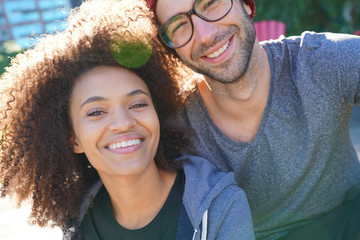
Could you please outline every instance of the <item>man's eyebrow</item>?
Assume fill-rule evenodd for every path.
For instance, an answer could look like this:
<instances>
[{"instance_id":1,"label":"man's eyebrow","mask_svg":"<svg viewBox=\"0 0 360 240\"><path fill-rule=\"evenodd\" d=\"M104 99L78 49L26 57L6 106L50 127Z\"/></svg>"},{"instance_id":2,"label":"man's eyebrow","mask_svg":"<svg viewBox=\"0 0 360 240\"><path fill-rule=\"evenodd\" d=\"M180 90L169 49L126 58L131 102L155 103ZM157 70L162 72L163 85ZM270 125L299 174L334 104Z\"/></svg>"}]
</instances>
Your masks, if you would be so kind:
<instances>
[{"instance_id":1,"label":"man's eyebrow","mask_svg":"<svg viewBox=\"0 0 360 240\"><path fill-rule=\"evenodd\" d=\"M80 108L84 107L83 106L92 102L98 101L102 101L106 100L106 98L98 96L93 96L95 97L91 97L89 98L81 104Z\"/></svg>"}]
</instances>

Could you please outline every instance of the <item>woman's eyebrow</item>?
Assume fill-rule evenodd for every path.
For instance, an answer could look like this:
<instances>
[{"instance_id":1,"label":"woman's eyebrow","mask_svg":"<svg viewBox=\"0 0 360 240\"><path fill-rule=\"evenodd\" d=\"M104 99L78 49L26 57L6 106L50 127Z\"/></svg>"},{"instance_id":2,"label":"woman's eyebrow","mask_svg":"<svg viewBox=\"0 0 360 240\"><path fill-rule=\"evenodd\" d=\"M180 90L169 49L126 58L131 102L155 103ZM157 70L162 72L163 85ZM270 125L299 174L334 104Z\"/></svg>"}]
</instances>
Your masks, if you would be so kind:
<instances>
[{"instance_id":1,"label":"woman's eyebrow","mask_svg":"<svg viewBox=\"0 0 360 240\"><path fill-rule=\"evenodd\" d=\"M85 105L90 103L93 102L98 101L102 101L106 100L106 98L98 96L93 96L95 97L91 97L89 98L81 104L80 109Z\"/></svg>"},{"instance_id":2,"label":"woman's eyebrow","mask_svg":"<svg viewBox=\"0 0 360 240\"><path fill-rule=\"evenodd\" d=\"M106 98L99 96L95 96L91 97L86 100L81 104L80 109L85 105L91 103L91 102L102 101L107 100ZM147 96L149 96L150 95L146 92L140 89L136 89L136 90L130 92L126 94L126 97L131 97L137 95L143 94Z\"/></svg>"},{"instance_id":3,"label":"woman's eyebrow","mask_svg":"<svg viewBox=\"0 0 360 240\"><path fill-rule=\"evenodd\" d=\"M143 94L150 97L148 93L140 89L138 89L130 92L125 96L130 97L131 97L135 95Z\"/></svg>"}]
</instances>

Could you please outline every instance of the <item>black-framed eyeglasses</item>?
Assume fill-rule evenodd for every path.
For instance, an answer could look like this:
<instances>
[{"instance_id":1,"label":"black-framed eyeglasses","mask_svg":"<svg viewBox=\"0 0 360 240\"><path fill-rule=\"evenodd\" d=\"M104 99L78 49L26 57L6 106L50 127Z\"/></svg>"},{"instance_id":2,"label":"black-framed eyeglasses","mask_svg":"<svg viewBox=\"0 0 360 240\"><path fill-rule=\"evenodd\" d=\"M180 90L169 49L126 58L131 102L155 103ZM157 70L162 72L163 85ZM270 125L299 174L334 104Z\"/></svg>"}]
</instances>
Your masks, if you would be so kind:
<instances>
[{"instance_id":1,"label":"black-framed eyeglasses","mask_svg":"<svg viewBox=\"0 0 360 240\"><path fill-rule=\"evenodd\" d=\"M159 30L159 35L161 40L169 47L174 49L179 48L187 44L192 38L194 29L191 17L192 14L195 14L205 21L212 22L218 21L225 17L229 13L232 8L233 4L233 0L196 0L191 10L187 12L177 14L172 17L161 26Z\"/></svg>"}]
</instances>

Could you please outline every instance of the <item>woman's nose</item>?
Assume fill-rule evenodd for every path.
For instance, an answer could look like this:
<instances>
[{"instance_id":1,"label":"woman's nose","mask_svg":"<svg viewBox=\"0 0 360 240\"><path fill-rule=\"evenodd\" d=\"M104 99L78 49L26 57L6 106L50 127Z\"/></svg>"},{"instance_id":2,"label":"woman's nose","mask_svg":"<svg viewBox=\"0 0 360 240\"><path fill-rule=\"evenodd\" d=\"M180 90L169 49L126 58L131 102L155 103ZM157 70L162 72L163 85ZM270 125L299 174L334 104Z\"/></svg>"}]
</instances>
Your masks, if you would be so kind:
<instances>
[{"instance_id":1,"label":"woman's nose","mask_svg":"<svg viewBox=\"0 0 360 240\"><path fill-rule=\"evenodd\" d=\"M112 131L125 132L131 129L136 125L136 121L134 117L129 113L126 111L122 110L120 111L116 111L111 118L111 121L109 125L109 129Z\"/></svg>"}]
</instances>

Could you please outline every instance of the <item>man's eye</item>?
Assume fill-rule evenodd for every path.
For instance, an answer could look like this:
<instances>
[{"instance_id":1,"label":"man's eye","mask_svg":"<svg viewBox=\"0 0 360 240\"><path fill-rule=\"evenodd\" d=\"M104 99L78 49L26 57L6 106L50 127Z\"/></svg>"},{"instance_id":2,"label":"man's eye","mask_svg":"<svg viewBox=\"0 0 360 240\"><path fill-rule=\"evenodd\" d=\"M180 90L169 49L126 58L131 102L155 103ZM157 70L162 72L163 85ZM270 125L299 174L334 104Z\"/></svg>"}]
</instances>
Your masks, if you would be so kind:
<instances>
[{"instance_id":1,"label":"man's eye","mask_svg":"<svg viewBox=\"0 0 360 240\"><path fill-rule=\"evenodd\" d=\"M183 22L182 22L176 25L176 27L174 27L172 31L172 35L173 35L183 27L186 23L185 21Z\"/></svg>"},{"instance_id":2,"label":"man's eye","mask_svg":"<svg viewBox=\"0 0 360 240\"><path fill-rule=\"evenodd\" d=\"M99 116L104 114L104 111L100 110L93 110L89 112L88 111L87 116L93 117L91 116Z\"/></svg>"},{"instance_id":3,"label":"man's eye","mask_svg":"<svg viewBox=\"0 0 360 240\"><path fill-rule=\"evenodd\" d=\"M207 2L204 6L204 10L205 10L218 2L218 0L211 0Z\"/></svg>"}]
</instances>

